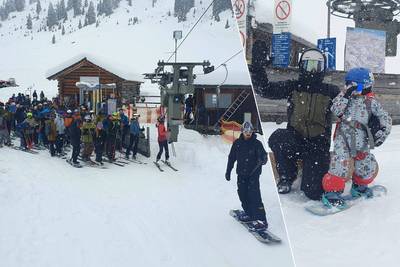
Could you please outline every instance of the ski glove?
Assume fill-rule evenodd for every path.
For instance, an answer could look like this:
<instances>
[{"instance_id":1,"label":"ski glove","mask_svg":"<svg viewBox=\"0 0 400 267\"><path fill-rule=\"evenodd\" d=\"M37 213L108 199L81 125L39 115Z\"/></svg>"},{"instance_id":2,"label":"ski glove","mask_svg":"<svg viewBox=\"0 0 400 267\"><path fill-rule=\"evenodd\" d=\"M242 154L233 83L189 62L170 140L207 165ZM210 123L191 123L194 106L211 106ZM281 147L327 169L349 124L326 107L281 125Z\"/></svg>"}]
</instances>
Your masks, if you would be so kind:
<instances>
[{"instance_id":1,"label":"ski glove","mask_svg":"<svg viewBox=\"0 0 400 267\"><path fill-rule=\"evenodd\" d=\"M225 177L226 180L229 181L231 180L231 173L230 172L226 172Z\"/></svg>"},{"instance_id":2,"label":"ski glove","mask_svg":"<svg viewBox=\"0 0 400 267\"><path fill-rule=\"evenodd\" d=\"M383 144L384 140L385 142L386 137L383 131L382 130L378 130L380 131L377 131L374 137L375 141L375 146L377 147Z\"/></svg>"},{"instance_id":3,"label":"ski glove","mask_svg":"<svg viewBox=\"0 0 400 267\"><path fill-rule=\"evenodd\" d=\"M357 90L357 86L350 86L352 87L347 87L347 91L345 93L343 97L349 99L353 92Z\"/></svg>"}]
</instances>

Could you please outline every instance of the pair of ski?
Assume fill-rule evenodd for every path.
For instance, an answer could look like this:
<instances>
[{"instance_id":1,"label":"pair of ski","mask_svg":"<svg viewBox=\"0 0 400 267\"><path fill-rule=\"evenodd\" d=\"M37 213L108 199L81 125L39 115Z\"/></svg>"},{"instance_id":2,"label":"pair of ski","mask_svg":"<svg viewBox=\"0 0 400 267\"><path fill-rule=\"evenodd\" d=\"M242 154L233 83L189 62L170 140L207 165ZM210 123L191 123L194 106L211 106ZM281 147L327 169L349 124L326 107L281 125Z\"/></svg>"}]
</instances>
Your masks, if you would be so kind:
<instances>
[{"instance_id":1,"label":"pair of ski","mask_svg":"<svg viewBox=\"0 0 400 267\"><path fill-rule=\"evenodd\" d=\"M175 171L178 171L178 169L177 169L170 164L170 163L163 160L161 160L164 164L165 165ZM153 162L159 170L160 172L164 172L164 170L158 162Z\"/></svg>"},{"instance_id":2,"label":"pair of ski","mask_svg":"<svg viewBox=\"0 0 400 267\"><path fill-rule=\"evenodd\" d=\"M230 210L229 214L237 221L241 223L257 240L263 243L268 244L280 243L281 239L266 228L259 229L255 229L253 225L253 222L243 222L239 220L239 216L245 212L241 210Z\"/></svg>"},{"instance_id":3,"label":"pair of ski","mask_svg":"<svg viewBox=\"0 0 400 267\"><path fill-rule=\"evenodd\" d=\"M20 147L21 146L15 146L11 145L13 146L9 146L10 148L21 151L32 154L39 154L39 152L32 149Z\"/></svg>"},{"instance_id":4,"label":"pair of ski","mask_svg":"<svg viewBox=\"0 0 400 267\"><path fill-rule=\"evenodd\" d=\"M350 194L346 195L343 197L346 202L346 205L342 207L338 208L339 207L328 207L324 205L321 201L317 202L315 202L305 207L306 210L312 214L319 216L326 216L338 213L346 210L366 200L384 196L387 194L387 189L385 186L379 185L374 185L370 187L368 187L372 190L373 194L372 197L355 197Z\"/></svg>"}]
</instances>

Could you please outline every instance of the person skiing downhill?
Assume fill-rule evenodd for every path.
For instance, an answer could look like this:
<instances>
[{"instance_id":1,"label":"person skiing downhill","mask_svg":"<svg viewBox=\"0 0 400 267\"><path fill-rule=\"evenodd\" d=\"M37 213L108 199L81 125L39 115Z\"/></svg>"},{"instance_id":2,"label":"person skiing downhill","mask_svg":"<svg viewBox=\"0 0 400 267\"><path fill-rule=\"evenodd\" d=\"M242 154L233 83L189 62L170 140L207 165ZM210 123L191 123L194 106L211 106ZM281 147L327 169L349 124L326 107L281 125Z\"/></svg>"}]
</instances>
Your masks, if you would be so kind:
<instances>
[{"instance_id":1,"label":"person skiing downhill","mask_svg":"<svg viewBox=\"0 0 400 267\"><path fill-rule=\"evenodd\" d=\"M331 130L332 126L330 106L332 105L332 100L339 92L339 88L335 85L323 83L326 69L326 58L318 49L310 49L303 52L300 58L299 65L300 74L298 79L278 82L270 82L267 77L265 69L266 63L260 58L253 59L252 74L252 80L255 90L263 97L274 99L288 99L287 113L288 121L286 129L278 129L270 136L268 143L273 153L277 163L276 167L279 175L278 192L282 194L289 193L293 182L296 178L298 172L297 161L302 159L303 167L301 189L309 199L320 200L323 192L322 183L322 177L329 170L330 155L329 151L331 138Z\"/></svg>"},{"instance_id":2,"label":"person skiing downhill","mask_svg":"<svg viewBox=\"0 0 400 267\"><path fill-rule=\"evenodd\" d=\"M168 165L169 163L169 158L168 139L168 132L166 128L164 123L165 121L165 117L162 115L158 117L156 126L158 130L158 137L159 151L156 158L156 164L160 160L163 153L163 150L165 150L165 161Z\"/></svg>"},{"instance_id":3,"label":"person skiing downhill","mask_svg":"<svg viewBox=\"0 0 400 267\"><path fill-rule=\"evenodd\" d=\"M369 151L376 146L380 146L386 139L390 133L392 122L390 115L383 108L372 91L374 82L374 78L372 73L369 69L363 68L354 68L349 70L345 77L345 86L343 91L333 100L332 111L339 119L336 125L336 130L334 136L334 152L331 158L330 168L323 178L323 188L325 192L322 197L323 204L328 207L346 208L346 203L342 196L349 171L354 166L354 171L351 175L352 185L350 193L354 197L358 197L362 196L369 197L373 197L373 192L368 186L374 179L377 175L378 169L378 165L374 155Z\"/></svg>"},{"instance_id":4,"label":"person skiing downhill","mask_svg":"<svg viewBox=\"0 0 400 267\"><path fill-rule=\"evenodd\" d=\"M244 212L239 215L238 219L243 222L254 222L253 226L257 229L267 228L268 225L264 208L261 197L259 179L261 173L262 165L267 164L267 154L263 147L262 143L257 139L252 126L251 122L245 122L242 126L242 132L240 136L233 144L229 153L227 167L225 177L227 181L231 181L231 172L234 166L234 163L237 162L236 168L236 172L238 176L237 181L238 188L237 192Z\"/></svg>"}]
</instances>

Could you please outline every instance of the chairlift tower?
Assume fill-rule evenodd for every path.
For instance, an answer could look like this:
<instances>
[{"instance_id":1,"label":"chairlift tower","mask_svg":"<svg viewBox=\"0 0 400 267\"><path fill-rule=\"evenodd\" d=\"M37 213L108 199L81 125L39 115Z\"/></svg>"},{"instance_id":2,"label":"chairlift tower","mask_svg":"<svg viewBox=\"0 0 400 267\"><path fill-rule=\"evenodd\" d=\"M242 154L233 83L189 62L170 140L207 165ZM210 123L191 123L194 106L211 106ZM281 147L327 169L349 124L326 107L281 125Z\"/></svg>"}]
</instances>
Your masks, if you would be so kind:
<instances>
[{"instance_id":1,"label":"chairlift tower","mask_svg":"<svg viewBox=\"0 0 400 267\"><path fill-rule=\"evenodd\" d=\"M400 34L400 22L394 17L400 14L400 0L328 0L327 4L331 11L331 14L342 18L353 19L356 27L378 30L382 30L386 32L386 56L396 56L397 52L397 35Z\"/></svg>"},{"instance_id":2,"label":"chairlift tower","mask_svg":"<svg viewBox=\"0 0 400 267\"><path fill-rule=\"evenodd\" d=\"M187 94L194 94L194 80L197 76L192 72L196 66L202 66L205 74L212 72L214 68L209 61L197 62L175 62L171 63L162 61L159 61L154 73L149 73L145 74L145 78L150 80L154 83L159 83L161 94L161 105L167 108L167 125L170 132L170 142L178 142L179 126L183 124L183 112L184 96ZM165 67L169 67L173 71L167 71Z\"/></svg>"}]
</instances>

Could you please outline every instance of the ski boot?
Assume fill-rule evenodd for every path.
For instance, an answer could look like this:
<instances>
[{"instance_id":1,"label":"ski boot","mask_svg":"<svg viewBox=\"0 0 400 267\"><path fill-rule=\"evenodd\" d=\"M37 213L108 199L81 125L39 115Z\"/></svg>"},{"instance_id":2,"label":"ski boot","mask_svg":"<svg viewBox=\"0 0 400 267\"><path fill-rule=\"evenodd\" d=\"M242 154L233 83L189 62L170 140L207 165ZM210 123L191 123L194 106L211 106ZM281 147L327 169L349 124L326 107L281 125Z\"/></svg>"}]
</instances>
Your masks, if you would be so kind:
<instances>
[{"instance_id":1,"label":"ski boot","mask_svg":"<svg viewBox=\"0 0 400 267\"><path fill-rule=\"evenodd\" d=\"M286 194L290 192L292 184L290 180L285 177L282 177L278 183L278 185L277 183L278 193L282 194Z\"/></svg>"},{"instance_id":2,"label":"ski boot","mask_svg":"<svg viewBox=\"0 0 400 267\"><path fill-rule=\"evenodd\" d=\"M254 220L256 221L252 221L248 223L247 223L250 231L262 231L267 229L268 228L268 224L267 221L261 220Z\"/></svg>"},{"instance_id":3,"label":"ski boot","mask_svg":"<svg viewBox=\"0 0 400 267\"><path fill-rule=\"evenodd\" d=\"M244 211L242 212L238 215L238 220L243 223L247 223L252 221L252 220Z\"/></svg>"},{"instance_id":4,"label":"ski boot","mask_svg":"<svg viewBox=\"0 0 400 267\"><path fill-rule=\"evenodd\" d=\"M351 188L350 192L352 196L352 197L356 198L363 197L368 198L372 198L373 196L373 191L365 185L358 185L353 183Z\"/></svg>"},{"instance_id":5,"label":"ski boot","mask_svg":"<svg viewBox=\"0 0 400 267\"><path fill-rule=\"evenodd\" d=\"M326 207L331 208L345 209L347 206L347 205L344 199L341 195L341 192L325 192L322 196L322 202Z\"/></svg>"}]
</instances>

